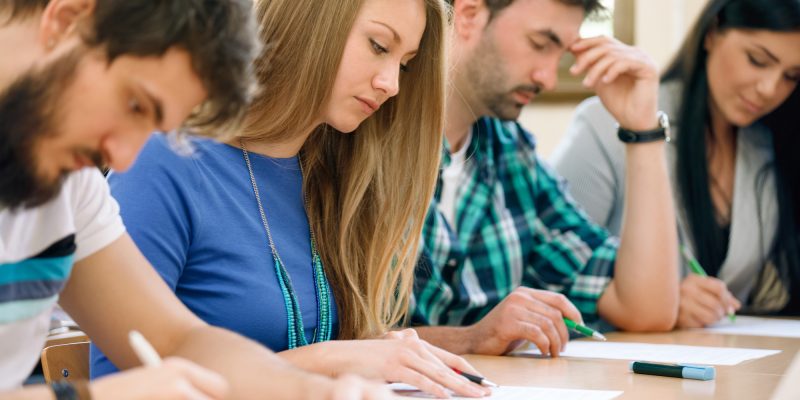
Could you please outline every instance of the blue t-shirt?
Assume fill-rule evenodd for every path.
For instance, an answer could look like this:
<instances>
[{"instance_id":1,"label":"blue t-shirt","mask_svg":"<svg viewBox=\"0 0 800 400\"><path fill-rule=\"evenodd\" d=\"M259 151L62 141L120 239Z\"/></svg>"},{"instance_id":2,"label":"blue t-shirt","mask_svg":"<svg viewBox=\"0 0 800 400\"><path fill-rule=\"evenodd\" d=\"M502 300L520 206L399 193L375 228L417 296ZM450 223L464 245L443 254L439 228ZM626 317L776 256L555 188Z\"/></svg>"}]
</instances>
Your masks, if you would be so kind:
<instances>
[{"instance_id":1,"label":"blue t-shirt","mask_svg":"<svg viewBox=\"0 0 800 400\"><path fill-rule=\"evenodd\" d=\"M112 175L109 179L113 195L119 202L124 223L140 250L186 306L207 323L234 331L254 340L277 352L288 349L287 314L267 238L242 152L239 148L206 139L189 138L194 151L191 155L178 155L168 137L154 134L129 172ZM289 274L300 304L307 341L312 342L318 315L311 254L309 227L302 192L302 174L297 157L282 159L249 153L264 210L279 254ZM116 371L115 366L93 345L91 351L91 375L97 377ZM339 331L335 303L333 307L333 333Z\"/></svg>"}]
</instances>

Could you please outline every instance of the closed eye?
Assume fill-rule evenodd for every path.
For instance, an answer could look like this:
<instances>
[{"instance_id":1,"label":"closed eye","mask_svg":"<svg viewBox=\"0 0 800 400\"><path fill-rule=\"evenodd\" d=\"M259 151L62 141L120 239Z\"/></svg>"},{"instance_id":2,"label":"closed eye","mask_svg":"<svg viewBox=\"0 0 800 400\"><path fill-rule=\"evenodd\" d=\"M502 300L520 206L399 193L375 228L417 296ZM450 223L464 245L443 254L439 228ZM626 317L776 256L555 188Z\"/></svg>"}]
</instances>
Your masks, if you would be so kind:
<instances>
[{"instance_id":1,"label":"closed eye","mask_svg":"<svg viewBox=\"0 0 800 400\"><path fill-rule=\"evenodd\" d=\"M388 53L388 49L380 44L376 41L372 39L370 39L371 46L372 46L374 51L378 54L384 54Z\"/></svg>"},{"instance_id":2,"label":"closed eye","mask_svg":"<svg viewBox=\"0 0 800 400\"><path fill-rule=\"evenodd\" d=\"M766 63L759 60L750 53L747 53L747 56L750 63L755 66L761 68L765 67L768 65Z\"/></svg>"}]
</instances>

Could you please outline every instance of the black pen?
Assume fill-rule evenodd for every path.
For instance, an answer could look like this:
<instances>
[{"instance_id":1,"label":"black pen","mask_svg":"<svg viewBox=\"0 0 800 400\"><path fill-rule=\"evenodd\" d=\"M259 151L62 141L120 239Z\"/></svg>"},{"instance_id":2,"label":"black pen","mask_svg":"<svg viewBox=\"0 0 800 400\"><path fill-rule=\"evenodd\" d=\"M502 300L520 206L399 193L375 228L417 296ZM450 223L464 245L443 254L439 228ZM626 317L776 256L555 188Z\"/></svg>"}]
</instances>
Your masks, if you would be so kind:
<instances>
[{"instance_id":1,"label":"black pen","mask_svg":"<svg viewBox=\"0 0 800 400\"><path fill-rule=\"evenodd\" d=\"M462 376L466 378L470 381L479 385L491 387L500 387L494 383L483 377L482 377L464 372L457 369L453 368L453 371Z\"/></svg>"}]
</instances>

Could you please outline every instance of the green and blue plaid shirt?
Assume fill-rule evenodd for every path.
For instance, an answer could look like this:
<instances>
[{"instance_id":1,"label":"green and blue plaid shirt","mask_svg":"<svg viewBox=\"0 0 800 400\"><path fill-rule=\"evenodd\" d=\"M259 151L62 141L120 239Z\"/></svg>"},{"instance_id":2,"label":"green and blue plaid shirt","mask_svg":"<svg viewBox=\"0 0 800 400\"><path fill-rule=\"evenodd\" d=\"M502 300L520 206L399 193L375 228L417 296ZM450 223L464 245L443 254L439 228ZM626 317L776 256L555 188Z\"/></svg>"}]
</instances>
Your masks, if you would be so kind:
<instances>
[{"instance_id":1,"label":"green and blue plaid shirt","mask_svg":"<svg viewBox=\"0 0 800 400\"><path fill-rule=\"evenodd\" d=\"M441 175L425 222L420 260L417 265L412 306L412 325L468 325L477 322L517 287L522 286L559 292L567 296L582 313L587 324L597 322L597 302L612 278L618 240L590 220L566 192L564 183L535 155L535 139L516 122L505 122L492 118L481 118L473 127L473 137L466 152L467 158L456 195L455 210L456 231L452 228L438 208L442 187ZM446 148L443 162L446 167L450 163L449 152Z\"/></svg>"}]
</instances>

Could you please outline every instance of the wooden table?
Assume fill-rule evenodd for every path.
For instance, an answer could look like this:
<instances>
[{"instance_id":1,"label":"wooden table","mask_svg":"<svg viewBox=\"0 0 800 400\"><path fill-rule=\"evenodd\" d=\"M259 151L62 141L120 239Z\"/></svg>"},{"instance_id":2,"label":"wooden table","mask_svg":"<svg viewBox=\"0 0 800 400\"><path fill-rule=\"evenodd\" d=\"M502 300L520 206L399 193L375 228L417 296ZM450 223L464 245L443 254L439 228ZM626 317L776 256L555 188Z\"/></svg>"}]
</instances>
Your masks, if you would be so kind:
<instances>
[{"instance_id":1,"label":"wooden table","mask_svg":"<svg viewBox=\"0 0 800 400\"><path fill-rule=\"evenodd\" d=\"M735 366L716 366L717 376L715 380L703 381L634 374L628 370L630 361L568 358L538 358L530 356L499 357L470 355L465 358L489 379L501 385L603 390L619 390L625 393L617 399L769 399L800 347L800 339L730 335L692 331L677 331L672 333L654 334L612 333L607 336L609 341L688 345L783 350L779 354L754 360L746 361Z\"/></svg>"}]
</instances>

